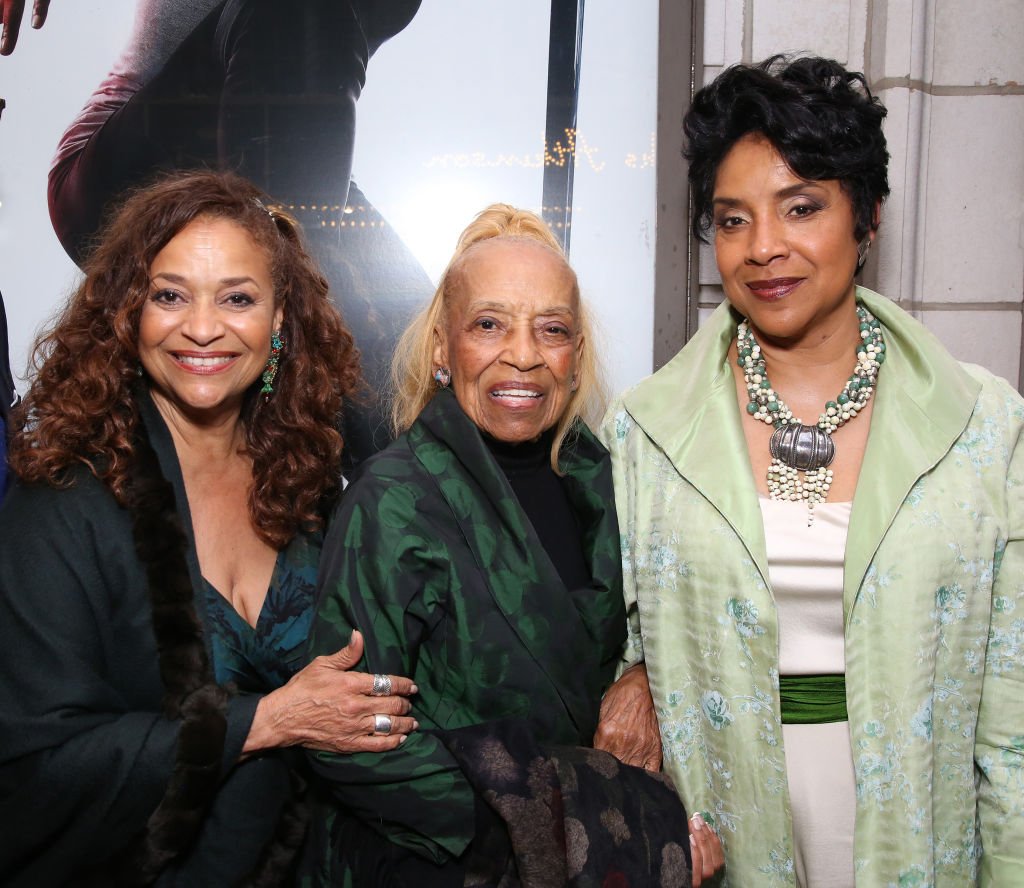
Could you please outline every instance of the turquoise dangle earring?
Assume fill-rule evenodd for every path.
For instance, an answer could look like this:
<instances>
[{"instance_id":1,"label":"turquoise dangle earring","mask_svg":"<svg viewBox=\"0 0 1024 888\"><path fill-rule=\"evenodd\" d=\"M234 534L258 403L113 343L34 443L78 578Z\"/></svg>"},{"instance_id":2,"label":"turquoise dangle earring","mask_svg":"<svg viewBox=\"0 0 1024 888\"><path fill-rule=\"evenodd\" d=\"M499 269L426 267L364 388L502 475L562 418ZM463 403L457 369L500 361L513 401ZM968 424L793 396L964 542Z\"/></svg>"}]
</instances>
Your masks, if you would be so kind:
<instances>
[{"instance_id":1,"label":"turquoise dangle earring","mask_svg":"<svg viewBox=\"0 0 1024 888\"><path fill-rule=\"evenodd\" d=\"M273 385L278 369L281 353L284 346L284 342L281 338L279 329L272 332L271 341L271 351L265 368L262 374L262 379L263 385L260 392L267 400L274 390Z\"/></svg>"}]
</instances>

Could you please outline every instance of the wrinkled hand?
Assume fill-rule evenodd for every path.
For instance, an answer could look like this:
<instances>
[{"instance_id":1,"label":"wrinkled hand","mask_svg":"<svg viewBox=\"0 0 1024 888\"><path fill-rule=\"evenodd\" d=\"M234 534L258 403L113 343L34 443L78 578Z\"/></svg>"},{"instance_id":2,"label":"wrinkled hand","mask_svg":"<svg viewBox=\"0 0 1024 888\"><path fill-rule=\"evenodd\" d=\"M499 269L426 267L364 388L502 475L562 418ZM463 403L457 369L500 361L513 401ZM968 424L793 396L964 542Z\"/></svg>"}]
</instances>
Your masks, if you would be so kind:
<instances>
[{"instance_id":1,"label":"wrinkled hand","mask_svg":"<svg viewBox=\"0 0 1024 888\"><path fill-rule=\"evenodd\" d=\"M696 888L702 884L703 879L709 878L724 866L724 855L720 839L713 829L706 823L700 813L696 813L689 820L691 856L692 860L692 885Z\"/></svg>"},{"instance_id":2,"label":"wrinkled hand","mask_svg":"<svg viewBox=\"0 0 1024 888\"><path fill-rule=\"evenodd\" d=\"M648 681L646 664L637 664L629 669L608 689L601 703L598 728L594 740L595 748L609 752L624 763L655 771L660 770L662 762L661 738Z\"/></svg>"},{"instance_id":3,"label":"wrinkled hand","mask_svg":"<svg viewBox=\"0 0 1024 888\"><path fill-rule=\"evenodd\" d=\"M409 678L390 675L393 693L389 696L371 696L374 675L362 672L348 672L362 658L363 638L359 631L353 631L349 645L333 654L318 657L291 678L287 684L264 697L258 705L251 729L243 750L243 755L263 749L299 745L315 749L343 753L384 751L397 748L419 724L407 715L412 706L406 698L418 690ZM391 733L384 735L374 733L374 715L389 715L392 722Z\"/></svg>"},{"instance_id":4,"label":"wrinkled hand","mask_svg":"<svg viewBox=\"0 0 1024 888\"><path fill-rule=\"evenodd\" d=\"M3 29L0 38L0 55L10 55L15 48L19 34L25 6L25 0L0 0L2 7L2 15ZM38 29L42 27L47 17L50 0L35 0L32 11L31 28Z\"/></svg>"}]
</instances>

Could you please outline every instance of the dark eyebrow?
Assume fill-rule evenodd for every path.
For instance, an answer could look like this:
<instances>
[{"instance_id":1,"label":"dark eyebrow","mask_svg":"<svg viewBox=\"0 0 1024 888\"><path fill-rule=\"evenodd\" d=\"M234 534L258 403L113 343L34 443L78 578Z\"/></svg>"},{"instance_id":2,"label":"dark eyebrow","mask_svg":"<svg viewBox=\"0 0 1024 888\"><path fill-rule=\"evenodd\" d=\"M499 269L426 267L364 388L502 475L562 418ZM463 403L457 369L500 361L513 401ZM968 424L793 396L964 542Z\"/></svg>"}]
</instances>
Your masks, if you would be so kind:
<instances>
[{"instance_id":1,"label":"dark eyebrow","mask_svg":"<svg viewBox=\"0 0 1024 888\"><path fill-rule=\"evenodd\" d=\"M775 196L782 199L789 198L809 189L816 191L824 190L820 183L813 180L804 180L779 190ZM730 206L744 203L739 198L723 197L714 197L712 201L712 205L719 205Z\"/></svg>"},{"instance_id":2,"label":"dark eyebrow","mask_svg":"<svg viewBox=\"0 0 1024 888\"><path fill-rule=\"evenodd\" d=\"M232 287L247 283L256 284L255 280L247 276L224 278L219 281L220 286ZM160 272L155 275L153 280L160 278L172 283L181 284L187 284L187 278L171 272Z\"/></svg>"},{"instance_id":3,"label":"dark eyebrow","mask_svg":"<svg viewBox=\"0 0 1024 888\"><path fill-rule=\"evenodd\" d=\"M179 275L167 272L161 272L153 276L150 282L155 283L156 279L159 278L163 279L171 283L176 283L181 284L185 283L185 278Z\"/></svg>"}]
</instances>

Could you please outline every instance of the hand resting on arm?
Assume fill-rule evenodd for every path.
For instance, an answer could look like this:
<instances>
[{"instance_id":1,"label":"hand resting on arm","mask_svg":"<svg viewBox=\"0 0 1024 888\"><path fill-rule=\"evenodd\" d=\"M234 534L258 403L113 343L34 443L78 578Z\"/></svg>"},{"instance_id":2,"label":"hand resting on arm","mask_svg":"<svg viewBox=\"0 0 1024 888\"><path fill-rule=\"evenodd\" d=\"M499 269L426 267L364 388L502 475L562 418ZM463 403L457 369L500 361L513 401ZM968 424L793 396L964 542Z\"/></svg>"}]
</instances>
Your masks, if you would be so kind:
<instances>
[{"instance_id":1,"label":"hand resting on arm","mask_svg":"<svg viewBox=\"0 0 1024 888\"><path fill-rule=\"evenodd\" d=\"M661 769L662 757L660 733L648 682L646 664L639 663L625 671L604 695L600 709L599 723L594 740L595 748L611 753L623 763L655 771Z\"/></svg>"},{"instance_id":2,"label":"hand resting on arm","mask_svg":"<svg viewBox=\"0 0 1024 888\"><path fill-rule=\"evenodd\" d=\"M390 676L393 694L386 696L372 696L373 674L347 671L359 661L363 653L363 636L354 630L349 645L333 654L317 657L282 687L265 696L258 705L243 751L244 755L270 748L298 745L313 749L340 753L380 752L397 748L419 724L407 714L411 708L407 697L418 691L411 680L400 676ZM374 734L374 715L389 715L392 721L391 731L388 735Z\"/></svg>"}]
</instances>

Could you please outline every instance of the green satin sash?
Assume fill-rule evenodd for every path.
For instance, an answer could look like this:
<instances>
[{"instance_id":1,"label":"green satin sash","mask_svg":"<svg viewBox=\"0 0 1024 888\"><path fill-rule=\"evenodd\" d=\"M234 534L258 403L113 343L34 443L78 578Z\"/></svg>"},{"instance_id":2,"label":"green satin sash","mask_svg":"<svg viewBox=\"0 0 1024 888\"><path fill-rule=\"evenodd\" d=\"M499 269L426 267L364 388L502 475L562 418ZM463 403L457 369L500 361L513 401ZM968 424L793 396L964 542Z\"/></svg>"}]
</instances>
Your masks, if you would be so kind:
<instances>
[{"instance_id":1,"label":"green satin sash","mask_svg":"<svg viewBox=\"0 0 1024 888\"><path fill-rule=\"evenodd\" d=\"M848 721L844 675L797 675L793 676L780 676L780 695L782 724L817 724Z\"/></svg>"}]
</instances>

